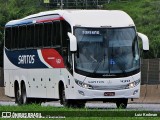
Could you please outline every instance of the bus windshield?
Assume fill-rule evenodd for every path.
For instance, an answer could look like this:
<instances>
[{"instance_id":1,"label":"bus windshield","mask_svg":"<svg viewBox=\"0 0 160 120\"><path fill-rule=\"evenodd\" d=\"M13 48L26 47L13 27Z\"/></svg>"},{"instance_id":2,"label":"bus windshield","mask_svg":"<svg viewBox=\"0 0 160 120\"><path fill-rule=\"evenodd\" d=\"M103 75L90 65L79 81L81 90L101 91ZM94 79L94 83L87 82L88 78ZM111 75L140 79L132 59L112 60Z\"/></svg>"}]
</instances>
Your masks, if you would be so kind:
<instances>
[{"instance_id":1,"label":"bus windshield","mask_svg":"<svg viewBox=\"0 0 160 120\"><path fill-rule=\"evenodd\" d=\"M140 66L140 58L138 48L138 44L136 32L134 27L120 28L84 28L79 27L75 28L75 35L77 39L78 44L78 48L77 51L75 55L75 71L80 73L83 74L87 73L88 75L93 74L100 74L103 76L113 75L120 74L125 74L130 73L134 71L139 70Z\"/></svg>"}]
</instances>

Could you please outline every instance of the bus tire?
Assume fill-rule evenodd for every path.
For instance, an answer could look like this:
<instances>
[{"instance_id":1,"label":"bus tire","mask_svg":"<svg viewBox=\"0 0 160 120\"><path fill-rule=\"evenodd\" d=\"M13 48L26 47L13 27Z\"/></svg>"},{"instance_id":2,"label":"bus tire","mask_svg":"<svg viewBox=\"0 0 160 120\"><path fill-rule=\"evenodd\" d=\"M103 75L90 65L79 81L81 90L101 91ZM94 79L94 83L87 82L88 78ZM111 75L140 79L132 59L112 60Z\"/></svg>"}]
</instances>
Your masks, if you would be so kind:
<instances>
[{"instance_id":1,"label":"bus tire","mask_svg":"<svg viewBox=\"0 0 160 120\"><path fill-rule=\"evenodd\" d=\"M60 90L60 104L61 104L66 107L71 107L71 101L66 99L65 90L63 85Z\"/></svg>"},{"instance_id":2,"label":"bus tire","mask_svg":"<svg viewBox=\"0 0 160 120\"><path fill-rule=\"evenodd\" d=\"M73 100L66 99L65 91L64 86L61 86L60 93L60 104L61 104L65 107L78 108L84 108L85 106L86 101L85 103L85 101Z\"/></svg>"},{"instance_id":3,"label":"bus tire","mask_svg":"<svg viewBox=\"0 0 160 120\"><path fill-rule=\"evenodd\" d=\"M124 98L120 99L119 98L116 102L116 104L117 108L122 109L126 109L128 103L128 99Z\"/></svg>"},{"instance_id":4,"label":"bus tire","mask_svg":"<svg viewBox=\"0 0 160 120\"><path fill-rule=\"evenodd\" d=\"M16 104L21 105L22 103L22 99L21 92L19 88L19 85L18 85L16 86L15 87L15 103L18 103Z\"/></svg>"},{"instance_id":5,"label":"bus tire","mask_svg":"<svg viewBox=\"0 0 160 120\"><path fill-rule=\"evenodd\" d=\"M29 103L26 92L26 88L25 84L22 84L21 92L21 96L22 104L26 104Z\"/></svg>"}]
</instances>

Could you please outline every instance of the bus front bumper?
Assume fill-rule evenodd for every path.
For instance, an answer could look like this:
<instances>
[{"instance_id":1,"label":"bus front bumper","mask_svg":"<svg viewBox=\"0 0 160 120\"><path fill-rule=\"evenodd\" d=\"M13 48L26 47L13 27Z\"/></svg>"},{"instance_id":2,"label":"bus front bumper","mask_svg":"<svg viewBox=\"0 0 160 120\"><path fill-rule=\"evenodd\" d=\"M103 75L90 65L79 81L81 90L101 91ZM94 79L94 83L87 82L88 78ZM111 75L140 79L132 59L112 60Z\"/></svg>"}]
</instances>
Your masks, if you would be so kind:
<instances>
[{"instance_id":1,"label":"bus front bumper","mask_svg":"<svg viewBox=\"0 0 160 120\"><path fill-rule=\"evenodd\" d=\"M140 85L139 85L135 87L130 89L116 90L97 90L87 89L80 87L76 87L75 91L73 92L75 92L74 97L72 96L71 95L69 99L88 99L86 100L93 99L109 99L114 98L112 99L119 98L139 98L140 94Z\"/></svg>"}]
</instances>

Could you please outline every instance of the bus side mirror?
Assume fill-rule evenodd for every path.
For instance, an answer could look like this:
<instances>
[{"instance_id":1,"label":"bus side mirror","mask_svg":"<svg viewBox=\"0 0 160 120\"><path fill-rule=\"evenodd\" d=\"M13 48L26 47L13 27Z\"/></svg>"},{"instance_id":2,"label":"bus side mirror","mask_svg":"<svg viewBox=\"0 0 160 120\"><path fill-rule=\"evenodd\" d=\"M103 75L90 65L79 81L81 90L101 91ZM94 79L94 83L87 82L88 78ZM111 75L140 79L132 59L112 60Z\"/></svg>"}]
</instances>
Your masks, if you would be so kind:
<instances>
[{"instance_id":1,"label":"bus side mirror","mask_svg":"<svg viewBox=\"0 0 160 120\"><path fill-rule=\"evenodd\" d=\"M68 32L68 36L70 41L70 51L74 52L77 51L77 42L76 37L72 34Z\"/></svg>"},{"instance_id":2,"label":"bus side mirror","mask_svg":"<svg viewBox=\"0 0 160 120\"><path fill-rule=\"evenodd\" d=\"M138 36L141 38L143 46L143 50L148 51L149 49L149 41L147 36L143 34L138 32Z\"/></svg>"}]
</instances>

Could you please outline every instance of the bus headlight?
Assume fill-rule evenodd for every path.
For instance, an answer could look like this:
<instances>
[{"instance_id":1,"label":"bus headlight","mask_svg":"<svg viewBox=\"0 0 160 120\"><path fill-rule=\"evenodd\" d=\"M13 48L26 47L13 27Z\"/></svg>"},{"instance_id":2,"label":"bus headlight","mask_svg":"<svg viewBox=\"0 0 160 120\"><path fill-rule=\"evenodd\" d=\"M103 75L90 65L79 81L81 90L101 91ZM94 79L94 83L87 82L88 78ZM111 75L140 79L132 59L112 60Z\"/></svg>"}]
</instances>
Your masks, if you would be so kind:
<instances>
[{"instance_id":1,"label":"bus headlight","mask_svg":"<svg viewBox=\"0 0 160 120\"><path fill-rule=\"evenodd\" d=\"M86 89L92 89L93 87L89 84L83 82L76 79L75 78L75 83L81 87L85 88Z\"/></svg>"},{"instance_id":2,"label":"bus headlight","mask_svg":"<svg viewBox=\"0 0 160 120\"><path fill-rule=\"evenodd\" d=\"M140 84L140 79L139 79L135 81L130 83L126 86L126 89L134 88L135 87L139 84Z\"/></svg>"}]
</instances>

